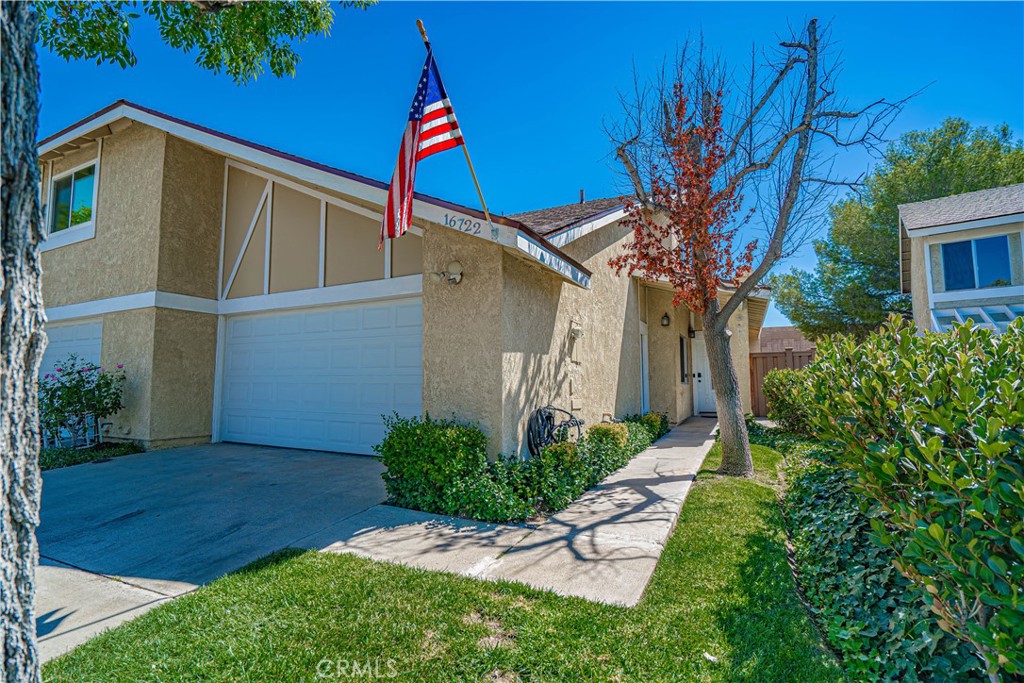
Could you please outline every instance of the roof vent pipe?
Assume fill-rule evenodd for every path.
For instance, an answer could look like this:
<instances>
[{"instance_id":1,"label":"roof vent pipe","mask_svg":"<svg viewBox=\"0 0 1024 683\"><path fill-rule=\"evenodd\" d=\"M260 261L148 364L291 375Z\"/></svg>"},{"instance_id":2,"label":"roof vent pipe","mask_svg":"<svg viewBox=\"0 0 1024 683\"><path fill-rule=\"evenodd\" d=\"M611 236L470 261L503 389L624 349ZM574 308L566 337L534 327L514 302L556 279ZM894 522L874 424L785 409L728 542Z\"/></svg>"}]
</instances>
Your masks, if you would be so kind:
<instances>
[{"instance_id":1,"label":"roof vent pipe","mask_svg":"<svg viewBox=\"0 0 1024 683\"><path fill-rule=\"evenodd\" d=\"M585 201L585 191L581 187L580 192L580 204L584 203Z\"/></svg>"}]
</instances>

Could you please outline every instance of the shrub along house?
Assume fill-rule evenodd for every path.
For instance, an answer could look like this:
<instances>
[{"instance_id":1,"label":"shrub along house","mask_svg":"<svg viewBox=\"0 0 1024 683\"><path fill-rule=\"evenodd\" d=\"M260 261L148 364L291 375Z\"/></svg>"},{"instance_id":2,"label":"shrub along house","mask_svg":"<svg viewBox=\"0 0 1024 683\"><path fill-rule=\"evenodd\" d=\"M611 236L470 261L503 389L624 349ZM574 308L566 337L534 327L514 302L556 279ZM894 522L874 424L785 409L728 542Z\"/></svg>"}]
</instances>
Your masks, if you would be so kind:
<instances>
[{"instance_id":1,"label":"shrub along house","mask_svg":"<svg viewBox=\"0 0 1024 683\"><path fill-rule=\"evenodd\" d=\"M899 206L901 238L900 248L902 292L911 295L914 319L920 331L947 331L953 324L971 319L978 324L1002 333L1016 317L1024 317L1024 253L1021 248L1024 235L1024 183L907 204Z\"/></svg>"},{"instance_id":2,"label":"shrub along house","mask_svg":"<svg viewBox=\"0 0 1024 683\"><path fill-rule=\"evenodd\" d=\"M50 341L42 372L71 351L101 364L123 363L128 377L124 409L111 422L108 438L136 440L150 448L215 440L368 454L383 435L382 414L454 416L481 424L495 452L521 452L529 412L550 403L568 409L589 423L649 409L665 412L673 423L714 407L698 316L671 306L672 293L665 284L616 276L606 263L627 237L618 200L597 200L486 221L477 210L417 194L412 233L376 248L387 185L233 137L121 100L39 143L46 235L42 246L43 286ZM746 301L731 321L732 348L742 388L749 401L748 349L756 340L768 301L759 295Z\"/></svg>"}]
</instances>

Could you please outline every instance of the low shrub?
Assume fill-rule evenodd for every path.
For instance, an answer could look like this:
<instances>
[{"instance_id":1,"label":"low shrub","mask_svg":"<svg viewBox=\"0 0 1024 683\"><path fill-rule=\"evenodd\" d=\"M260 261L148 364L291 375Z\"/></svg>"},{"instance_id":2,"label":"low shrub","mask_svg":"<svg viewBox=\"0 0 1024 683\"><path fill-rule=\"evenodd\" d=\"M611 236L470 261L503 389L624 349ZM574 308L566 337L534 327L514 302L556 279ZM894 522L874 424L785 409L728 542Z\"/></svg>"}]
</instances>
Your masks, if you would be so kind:
<instances>
[{"instance_id":1,"label":"low shrub","mask_svg":"<svg viewBox=\"0 0 1024 683\"><path fill-rule=\"evenodd\" d=\"M768 408L768 417L785 430L797 434L807 434L810 430L810 410L808 399L807 377L803 371L780 368L771 370L765 375L762 388Z\"/></svg>"},{"instance_id":2,"label":"low shrub","mask_svg":"<svg viewBox=\"0 0 1024 683\"><path fill-rule=\"evenodd\" d=\"M384 417L386 436L374 449L387 469L383 476L388 493L393 503L399 506L447 514L457 506L449 489L462 479L472 479L486 470L488 464L487 451L488 438L479 427L449 419L434 419L429 416L405 418L394 415Z\"/></svg>"},{"instance_id":3,"label":"low shrub","mask_svg":"<svg viewBox=\"0 0 1024 683\"><path fill-rule=\"evenodd\" d=\"M827 641L838 654L847 673L853 681L958 681L985 680L984 669L970 647L938 628L916 590L894 567L895 551L872 542L870 521L879 514L875 503L862 510L862 498L853 490L856 473L820 460L790 457L786 473L785 506L801 588Z\"/></svg>"},{"instance_id":4,"label":"low shrub","mask_svg":"<svg viewBox=\"0 0 1024 683\"><path fill-rule=\"evenodd\" d=\"M69 354L63 361L59 361L52 372L44 374L39 380L39 404L40 426L49 443L74 447L89 445L94 437L99 440L101 436L101 421L123 408L123 391L126 379L122 364L114 370L106 370L73 354Z\"/></svg>"},{"instance_id":5,"label":"low shrub","mask_svg":"<svg viewBox=\"0 0 1024 683\"><path fill-rule=\"evenodd\" d=\"M540 514L561 510L652 443L652 436L647 423L602 423L589 428L579 443L563 442L552 444L539 455L530 459L502 458L489 462L486 453L487 438L478 427L451 420L392 417L385 418L388 435L375 449L388 469L383 476L392 503L399 506L493 522L518 521Z\"/></svg>"},{"instance_id":6,"label":"low shrub","mask_svg":"<svg viewBox=\"0 0 1024 683\"><path fill-rule=\"evenodd\" d=\"M626 423L601 423L591 426L587 431L587 436L589 441L602 444L606 443L617 448L621 448L625 446L629 433Z\"/></svg>"},{"instance_id":7,"label":"low shrub","mask_svg":"<svg viewBox=\"0 0 1024 683\"><path fill-rule=\"evenodd\" d=\"M990 676L1016 676L1024 671L1024 319L1016 319L1002 336L968 324L956 326L950 333L918 335L914 325L894 317L862 344L848 338L825 340L818 344L815 362L808 369L815 410L812 419L816 433L832 444L838 464L852 472L850 487L871 514L872 538L891 553L894 566L910 581L934 616L937 626L970 644L987 663Z\"/></svg>"},{"instance_id":8,"label":"low shrub","mask_svg":"<svg viewBox=\"0 0 1024 683\"><path fill-rule=\"evenodd\" d=\"M636 414L628 415L623 418L624 422L629 423L638 423L646 426L651 435L652 441L656 441L669 432L670 428L668 418L665 414L652 411L644 414Z\"/></svg>"}]
</instances>

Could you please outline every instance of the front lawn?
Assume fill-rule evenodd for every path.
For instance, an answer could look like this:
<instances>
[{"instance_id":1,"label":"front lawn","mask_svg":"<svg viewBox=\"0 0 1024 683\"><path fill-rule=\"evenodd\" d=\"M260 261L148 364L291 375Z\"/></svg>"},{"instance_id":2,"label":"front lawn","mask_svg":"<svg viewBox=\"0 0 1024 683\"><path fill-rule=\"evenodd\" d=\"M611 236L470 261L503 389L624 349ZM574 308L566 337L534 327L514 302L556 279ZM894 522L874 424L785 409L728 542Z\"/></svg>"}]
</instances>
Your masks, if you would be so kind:
<instances>
[{"instance_id":1,"label":"front lawn","mask_svg":"<svg viewBox=\"0 0 1024 683\"><path fill-rule=\"evenodd\" d=\"M510 583L493 583L364 560L353 556L290 551L275 554L99 637L43 668L49 681L264 681L369 680L395 673L395 680L436 681L801 681L842 681L843 677L799 603L785 555L785 536L775 488L780 454L763 447L753 448L759 478L748 480L717 477L712 471L718 464L717 446L697 479L645 597L633 610L556 596Z\"/></svg>"}]
</instances>

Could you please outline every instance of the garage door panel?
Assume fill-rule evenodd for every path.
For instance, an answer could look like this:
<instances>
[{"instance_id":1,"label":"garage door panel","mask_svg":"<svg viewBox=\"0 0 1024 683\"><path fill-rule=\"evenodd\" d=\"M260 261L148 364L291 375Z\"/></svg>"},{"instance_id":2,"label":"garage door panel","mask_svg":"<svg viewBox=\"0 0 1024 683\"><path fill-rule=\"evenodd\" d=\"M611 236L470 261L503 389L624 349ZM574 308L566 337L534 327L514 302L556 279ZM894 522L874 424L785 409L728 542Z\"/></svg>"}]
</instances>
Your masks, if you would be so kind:
<instances>
[{"instance_id":1,"label":"garage door panel","mask_svg":"<svg viewBox=\"0 0 1024 683\"><path fill-rule=\"evenodd\" d=\"M422 402L422 304L417 300L329 307L228 319L226 327L224 384L221 433L222 440L370 454L383 435L382 414L420 415Z\"/></svg>"},{"instance_id":2,"label":"garage door panel","mask_svg":"<svg viewBox=\"0 0 1024 683\"><path fill-rule=\"evenodd\" d=\"M41 376L51 372L73 352L84 361L98 365L101 363L102 338L102 319L94 319L72 323L52 323L45 326L48 342L39 370Z\"/></svg>"}]
</instances>

